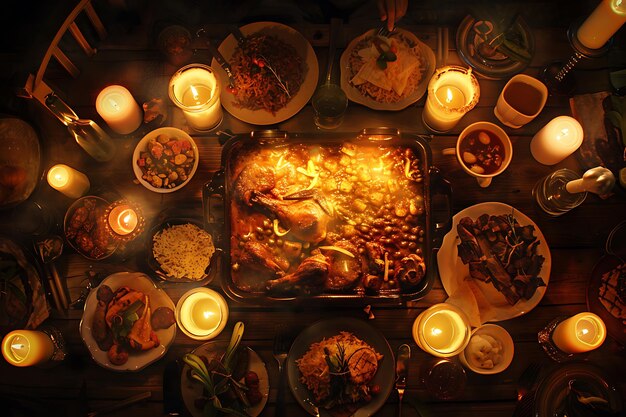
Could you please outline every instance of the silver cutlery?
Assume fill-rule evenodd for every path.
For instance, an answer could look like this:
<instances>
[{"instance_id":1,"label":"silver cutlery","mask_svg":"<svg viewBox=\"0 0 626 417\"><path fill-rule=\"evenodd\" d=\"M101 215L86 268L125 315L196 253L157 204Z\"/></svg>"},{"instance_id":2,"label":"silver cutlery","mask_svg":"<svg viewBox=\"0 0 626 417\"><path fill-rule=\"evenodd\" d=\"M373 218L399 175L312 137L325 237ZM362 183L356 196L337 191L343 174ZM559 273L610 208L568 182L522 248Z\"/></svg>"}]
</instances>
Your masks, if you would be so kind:
<instances>
[{"instance_id":1,"label":"silver cutlery","mask_svg":"<svg viewBox=\"0 0 626 417\"><path fill-rule=\"evenodd\" d=\"M285 361L288 355L288 351L290 347L290 342L285 326L276 326L273 347L273 355L277 362L278 366L279 379L278 384L278 390L276 402L275 416L286 416L284 400L285 390L285 376L283 372Z\"/></svg>"},{"instance_id":2,"label":"silver cutlery","mask_svg":"<svg viewBox=\"0 0 626 417\"><path fill-rule=\"evenodd\" d=\"M396 380L395 387L398 394L398 416L400 417L402 414L402 401L406 386L406 379L408 371L408 366L411 353L410 346L405 343L398 348L396 360Z\"/></svg>"}]
</instances>

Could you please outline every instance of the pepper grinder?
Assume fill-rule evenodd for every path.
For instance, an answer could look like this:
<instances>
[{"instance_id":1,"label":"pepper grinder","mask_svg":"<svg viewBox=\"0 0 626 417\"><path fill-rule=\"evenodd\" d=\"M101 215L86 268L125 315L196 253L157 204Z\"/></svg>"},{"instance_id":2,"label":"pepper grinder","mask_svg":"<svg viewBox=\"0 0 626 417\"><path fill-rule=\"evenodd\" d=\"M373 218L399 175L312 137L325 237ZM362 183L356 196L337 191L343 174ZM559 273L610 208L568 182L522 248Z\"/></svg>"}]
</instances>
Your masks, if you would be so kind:
<instances>
[{"instance_id":1,"label":"pepper grinder","mask_svg":"<svg viewBox=\"0 0 626 417\"><path fill-rule=\"evenodd\" d=\"M582 178L575 172L566 168L558 170L538 181L533 189L533 195L539 206L548 214L556 217L561 215L580 205L585 199L588 192L592 192L601 196L601 197L609 193L615 183L615 178L611 171L603 167L596 167L587 171L583 174Z\"/></svg>"}]
</instances>

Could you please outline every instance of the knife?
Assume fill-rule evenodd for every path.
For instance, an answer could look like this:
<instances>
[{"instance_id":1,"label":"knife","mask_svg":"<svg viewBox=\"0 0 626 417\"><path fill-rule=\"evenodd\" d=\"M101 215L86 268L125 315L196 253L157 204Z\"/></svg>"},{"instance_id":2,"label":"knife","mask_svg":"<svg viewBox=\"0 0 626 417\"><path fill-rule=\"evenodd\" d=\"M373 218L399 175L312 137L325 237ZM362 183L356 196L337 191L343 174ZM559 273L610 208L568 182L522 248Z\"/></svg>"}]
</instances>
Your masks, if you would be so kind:
<instances>
[{"instance_id":1,"label":"knife","mask_svg":"<svg viewBox=\"0 0 626 417\"><path fill-rule=\"evenodd\" d=\"M195 34L199 37L204 38L205 43L209 51L226 73L229 79L229 91L232 91L234 88L234 78L232 70L230 65L228 62L215 46L211 43L209 39L206 35L205 29L201 29Z\"/></svg>"},{"instance_id":2,"label":"knife","mask_svg":"<svg viewBox=\"0 0 626 417\"><path fill-rule=\"evenodd\" d=\"M239 45L243 47L247 43L247 39L245 35L243 34L238 26L234 25L230 26L230 32L233 34Z\"/></svg>"},{"instance_id":3,"label":"knife","mask_svg":"<svg viewBox=\"0 0 626 417\"><path fill-rule=\"evenodd\" d=\"M398 405L399 410L398 412L398 416L401 416L402 412L402 400L406 386L406 379L408 371L408 365L411 353L409 345L403 344L398 348L396 362L396 380L395 387L398 393L399 400Z\"/></svg>"},{"instance_id":4,"label":"knife","mask_svg":"<svg viewBox=\"0 0 626 417\"><path fill-rule=\"evenodd\" d=\"M177 416L183 413L183 406L181 394L181 388L180 384L181 378L181 369L178 360L172 360L165 367L163 375L163 408L166 416Z\"/></svg>"}]
</instances>

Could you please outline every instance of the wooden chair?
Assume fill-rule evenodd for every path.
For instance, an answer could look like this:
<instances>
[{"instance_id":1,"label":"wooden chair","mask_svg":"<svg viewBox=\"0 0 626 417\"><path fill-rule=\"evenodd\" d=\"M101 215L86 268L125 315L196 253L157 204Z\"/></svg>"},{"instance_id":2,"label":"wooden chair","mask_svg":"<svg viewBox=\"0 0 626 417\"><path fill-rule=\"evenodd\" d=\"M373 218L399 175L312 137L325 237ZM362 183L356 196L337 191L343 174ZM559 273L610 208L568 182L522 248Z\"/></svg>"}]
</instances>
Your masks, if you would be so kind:
<instances>
[{"instance_id":1,"label":"wooden chair","mask_svg":"<svg viewBox=\"0 0 626 417\"><path fill-rule=\"evenodd\" d=\"M76 22L81 14L85 15L100 39L104 39L107 33L101 20L93 7L91 0L80 0L76 6L69 14L52 40L45 53L37 71L35 74L29 74L24 86L18 91L18 95L29 98L34 98L45 105L45 98L54 92L44 81L44 77L52 58L56 59L60 64L72 77L76 78L80 72L78 68L60 48L60 42L64 35L69 32L87 56L92 56L96 53L96 49L90 44L79 27Z\"/></svg>"}]
</instances>

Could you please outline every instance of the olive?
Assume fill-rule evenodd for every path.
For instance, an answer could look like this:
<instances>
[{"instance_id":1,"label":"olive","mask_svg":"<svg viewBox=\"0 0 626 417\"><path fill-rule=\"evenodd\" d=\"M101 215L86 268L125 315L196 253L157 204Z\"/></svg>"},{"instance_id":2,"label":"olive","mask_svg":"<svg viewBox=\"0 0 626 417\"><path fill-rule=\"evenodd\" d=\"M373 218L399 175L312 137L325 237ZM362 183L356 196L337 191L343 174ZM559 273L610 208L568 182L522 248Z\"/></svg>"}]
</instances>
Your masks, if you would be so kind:
<instances>
[{"instance_id":1,"label":"olive","mask_svg":"<svg viewBox=\"0 0 626 417\"><path fill-rule=\"evenodd\" d=\"M424 236L425 232L422 228L419 232L419 236Z\"/></svg>"},{"instance_id":2,"label":"olive","mask_svg":"<svg viewBox=\"0 0 626 417\"><path fill-rule=\"evenodd\" d=\"M392 234L394 235L391 235L391 239L392 238L394 242L399 242L401 239L400 235L396 234Z\"/></svg>"},{"instance_id":3,"label":"olive","mask_svg":"<svg viewBox=\"0 0 626 417\"><path fill-rule=\"evenodd\" d=\"M420 237L419 240L420 243L423 243L424 242L424 238L422 237Z\"/></svg>"},{"instance_id":4,"label":"olive","mask_svg":"<svg viewBox=\"0 0 626 417\"><path fill-rule=\"evenodd\" d=\"M268 241L269 246L270 245L274 245L276 243L274 239L270 238Z\"/></svg>"},{"instance_id":5,"label":"olive","mask_svg":"<svg viewBox=\"0 0 626 417\"><path fill-rule=\"evenodd\" d=\"M408 239L408 240L413 241L417 241L417 239L418 239L416 235L410 235Z\"/></svg>"},{"instance_id":6,"label":"olive","mask_svg":"<svg viewBox=\"0 0 626 417\"><path fill-rule=\"evenodd\" d=\"M405 240L404 240L400 242L399 245L400 248L408 248L409 243Z\"/></svg>"},{"instance_id":7,"label":"olive","mask_svg":"<svg viewBox=\"0 0 626 417\"><path fill-rule=\"evenodd\" d=\"M390 226L386 226L384 229L384 233L387 235L389 235L393 232L393 228Z\"/></svg>"},{"instance_id":8,"label":"olive","mask_svg":"<svg viewBox=\"0 0 626 417\"><path fill-rule=\"evenodd\" d=\"M271 223L269 219L264 219L263 222L263 227L266 228L271 228L272 226L272 221Z\"/></svg>"},{"instance_id":9,"label":"olive","mask_svg":"<svg viewBox=\"0 0 626 417\"><path fill-rule=\"evenodd\" d=\"M399 259L403 258L403 253L401 251L398 251L394 252L393 256L395 259Z\"/></svg>"},{"instance_id":10,"label":"olive","mask_svg":"<svg viewBox=\"0 0 626 417\"><path fill-rule=\"evenodd\" d=\"M264 231L265 235L270 236L273 234L273 230L269 229L267 229Z\"/></svg>"},{"instance_id":11,"label":"olive","mask_svg":"<svg viewBox=\"0 0 626 417\"><path fill-rule=\"evenodd\" d=\"M375 228L382 228L384 227L384 223L383 219L379 218L376 218L372 223Z\"/></svg>"},{"instance_id":12,"label":"olive","mask_svg":"<svg viewBox=\"0 0 626 417\"><path fill-rule=\"evenodd\" d=\"M421 256L423 251L422 250L421 246L420 248L419 248L415 251L416 253L417 254Z\"/></svg>"},{"instance_id":13,"label":"olive","mask_svg":"<svg viewBox=\"0 0 626 417\"><path fill-rule=\"evenodd\" d=\"M405 240L409 240L409 239L411 235L408 233L404 233L403 235L402 233L402 238Z\"/></svg>"},{"instance_id":14,"label":"olive","mask_svg":"<svg viewBox=\"0 0 626 417\"><path fill-rule=\"evenodd\" d=\"M390 238L385 238L380 240L386 245L391 245L393 244L393 240Z\"/></svg>"},{"instance_id":15,"label":"olive","mask_svg":"<svg viewBox=\"0 0 626 417\"><path fill-rule=\"evenodd\" d=\"M404 224L403 224L401 228L401 231L403 232L407 232L411 229L410 228L408 225Z\"/></svg>"},{"instance_id":16,"label":"olive","mask_svg":"<svg viewBox=\"0 0 626 417\"><path fill-rule=\"evenodd\" d=\"M302 246L304 249L308 249L310 246L310 242L306 242L305 243L304 242Z\"/></svg>"},{"instance_id":17,"label":"olive","mask_svg":"<svg viewBox=\"0 0 626 417\"><path fill-rule=\"evenodd\" d=\"M369 233L371 229L370 226L369 226L365 224L361 224L355 227L360 231L364 233Z\"/></svg>"},{"instance_id":18,"label":"olive","mask_svg":"<svg viewBox=\"0 0 626 417\"><path fill-rule=\"evenodd\" d=\"M281 246L285 243L284 242L282 239L278 238L277 240L276 238L276 245L280 247Z\"/></svg>"},{"instance_id":19,"label":"olive","mask_svg":"<svg viewBox=\"0 0 626 417\"><path fill-rule=\"evenodd\" d=\"M414 234L418 234L419 232L419 227L414 227L412 228L411 229L411 233Z\"/></svg>"},{"instance_id":20,"label":"olive","mask_svg":"<svg viewBox=\"0 0 626 417\"><path fill-rule=\"evenodd\" d=\"M388 283L390 287L395 287L396 285L396 281L392 279L393 280L389 280Z\"/></svg>"},{"instance_id":21,"label":"olive","mask_svg":"<svg viewBox=\"0 0 626 417\"><path fill-rule=\"evenodd\" d=\"M255 229L257 233L262 234L264 233L264 229L261 227L256 227L256 229Z\"/></svg>"},{"instance_id":22,"label":"olive","mask_svg":"<svg viewBox=\"0 0 626 417\"><path fill-rule=\"evenodd\" d=\"M414 250L418 247L417 243L413 242L410 242L408 246L410 250Z\"/></svg>"}]
</instances>

